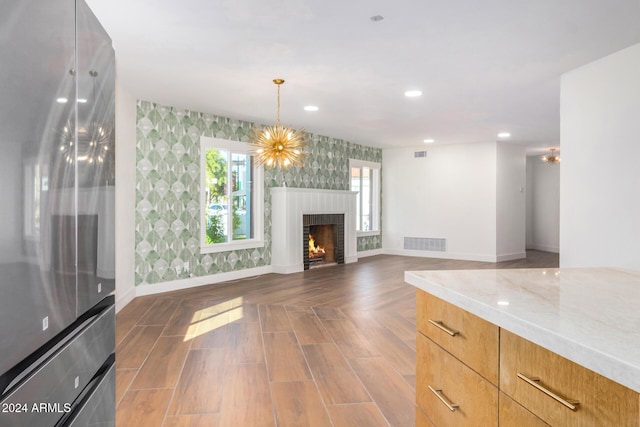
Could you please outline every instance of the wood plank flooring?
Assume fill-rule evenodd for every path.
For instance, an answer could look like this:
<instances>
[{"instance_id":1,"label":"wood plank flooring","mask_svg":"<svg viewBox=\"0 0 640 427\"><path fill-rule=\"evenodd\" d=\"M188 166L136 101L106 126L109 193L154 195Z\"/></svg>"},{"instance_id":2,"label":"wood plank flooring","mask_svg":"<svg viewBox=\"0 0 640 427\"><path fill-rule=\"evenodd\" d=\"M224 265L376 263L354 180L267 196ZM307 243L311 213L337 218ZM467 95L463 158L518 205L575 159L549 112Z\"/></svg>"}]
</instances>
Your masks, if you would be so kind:
<instances>
[{"instance_id":1,"label":"wood plank flooring","mask_svg":"<svg viewBox=\"0 0 640 427\"><path fill-rule=\"evenodd\" d=\"M358 263L318 269L287 275L272 274L157 295L137 298L118 313L116 323L117 391L117 425L122 427L289 426L392 426L407 427L416 425L415 388L415 289L403 281L404 270L423 270L558 267L558 254L530 251L526 259L499 263L488 263L381 255L362 259ZM418 425L425 424L418 411Z\"/></svg>"}]
</instances>

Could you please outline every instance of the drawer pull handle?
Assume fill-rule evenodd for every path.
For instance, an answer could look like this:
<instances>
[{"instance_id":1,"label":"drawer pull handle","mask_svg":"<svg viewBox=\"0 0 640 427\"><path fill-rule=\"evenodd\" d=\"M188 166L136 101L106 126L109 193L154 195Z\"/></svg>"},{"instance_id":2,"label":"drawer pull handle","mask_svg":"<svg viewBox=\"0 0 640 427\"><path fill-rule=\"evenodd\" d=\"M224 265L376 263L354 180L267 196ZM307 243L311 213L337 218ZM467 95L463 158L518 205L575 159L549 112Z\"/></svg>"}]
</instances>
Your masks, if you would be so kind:
<instances>
[{"instance_id":1,"label":"drawer pull handle","mask_svg":"<svg viewBox=\"0 0 640 427\"><path fill-rule=\"evenodd\" d=\"M429 319L428 322L443 331L452 336L455 336L459 334L459 331L456 331L449 328L445 326L444 325L442 321L436 321Z\"/></svg>"},{"instance_id":2,"label":"drawer pull handle","mask_svg":"<svg viewBox=\"0 0 640 427\"><path fill-rule=\"evenodd\" d=\"M429 385L428 387L430 391L436 395L436 396L450 411L455 412L456 409L460 407L458 406L460 405L451 403L442 395L442 389L435 389Z\"/></svg>"},{"instance_id":3,"label":"drawer pull handle","mask_svg":"<svg viewBox=\"0 0 640 427\"><path fill-rule=\"evenodd\" d=\"M523 380L540 391L544 393L555 400L573 411L577 411L580 402L576 400L566 399L558 395L546 388L540 384L540 378L536 377L532 377L530 378L525 375L521 373L517 373L518 378Z\"/></svg>"}]
</instances>

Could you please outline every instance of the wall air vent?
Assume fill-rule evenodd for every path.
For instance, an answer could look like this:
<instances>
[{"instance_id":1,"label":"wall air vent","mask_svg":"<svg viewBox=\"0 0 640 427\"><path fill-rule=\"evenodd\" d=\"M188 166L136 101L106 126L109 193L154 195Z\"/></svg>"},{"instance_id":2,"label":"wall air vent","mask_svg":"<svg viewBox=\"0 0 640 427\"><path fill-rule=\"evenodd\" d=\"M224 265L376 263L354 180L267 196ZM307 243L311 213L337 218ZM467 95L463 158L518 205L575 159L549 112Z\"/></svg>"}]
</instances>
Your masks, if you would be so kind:
<instances>
[{"instance_id":1,"label":"wall air vent","mask_svg":"<svg viewBox=\"0 0 640 427\"><path fill-rule=\"evenodd\" d=\"M424 151L418 151L414 152L414 158L426 158L427 156L427 152L426 150Z\"/></svg>"},{"instance_id":2,"label":"wall air vent","mask_svg":"<svg viewBox=\"0 0 640 427\"><path fill-rule=\"evenodd\" d=\"M438 252L446 252L446 238L432 238L410 237L404 237L404 249L409 250L435 251Z\"/></svg>"}]
</instances>

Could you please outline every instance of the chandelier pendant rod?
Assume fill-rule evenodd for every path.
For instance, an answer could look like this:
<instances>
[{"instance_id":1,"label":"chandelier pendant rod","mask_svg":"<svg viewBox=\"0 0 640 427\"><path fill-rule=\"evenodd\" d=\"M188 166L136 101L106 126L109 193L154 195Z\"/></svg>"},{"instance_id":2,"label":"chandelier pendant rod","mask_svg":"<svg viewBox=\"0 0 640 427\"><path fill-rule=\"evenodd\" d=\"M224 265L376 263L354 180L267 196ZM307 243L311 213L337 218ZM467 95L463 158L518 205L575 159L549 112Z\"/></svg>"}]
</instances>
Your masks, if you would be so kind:
<instances>
[{"instance_id":1,"label":"chandelier pendant rod","mask_svg":"<svg viewBox=\"0 0 640 427\"><path fill-rule=\"evenodd\" d=\"M280 124L280 89L281 85L286 81L283 79L277 78L272 81L277 85L277 125L279 128Z\"/></svg>"}]
</instances>

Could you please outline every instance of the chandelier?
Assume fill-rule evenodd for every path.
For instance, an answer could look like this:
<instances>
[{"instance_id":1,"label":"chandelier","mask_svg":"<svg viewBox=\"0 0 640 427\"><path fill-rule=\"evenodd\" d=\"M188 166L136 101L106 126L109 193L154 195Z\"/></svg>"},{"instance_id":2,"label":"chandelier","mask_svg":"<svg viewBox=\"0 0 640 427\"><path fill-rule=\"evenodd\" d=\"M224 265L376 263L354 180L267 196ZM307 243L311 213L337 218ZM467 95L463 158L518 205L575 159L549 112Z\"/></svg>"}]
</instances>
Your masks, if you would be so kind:
<instances>
[{"instance_id":1,"label":"chandelier","mask_svg":"<svg viewBox=\"0 0 640 427\"><path fill-rule=\"evenodd\" d=\"M541 157L542 162L553 164L560 163L560 156L556 154L555 153L556 149L554 148L550 148L550 153Z\"/></svg>"},{"instance_id":2,"label":"chandelier","mask_svg":"<svg viewBox=\"0 0 640 427\"><path fill-rule=\"evenodd\" d=\"M77 149L74 149L74 140L76 139L74 133L74 124L68 120L60 136L60 145L59 149L65 161L71 164L76 160L79 162L98 163L103 163L108 154L109 145L111 141L110 133L98 123L95 121L91 121L86 128L79 128L77 132Z\"/></svg>"},{"instance_id":3,"label":"chandelier","mask_svg":"<svg viewBox=\"0 0 640 427\"><path fill-rule=\"evenodd\" d=\"M307 153L301 149L308 144L304 140L304 129L294 130L286 126L280 125L280 87L285 81L282 79L274 79L273 82L278 86L277 105L277 124L265 126L261 131L253 127L251 134L251 145L256 148L255 154L257 164L278 168L286 168L292 165L300 168L304 163L304 157Z\"/></svg>"}]
</instances>

